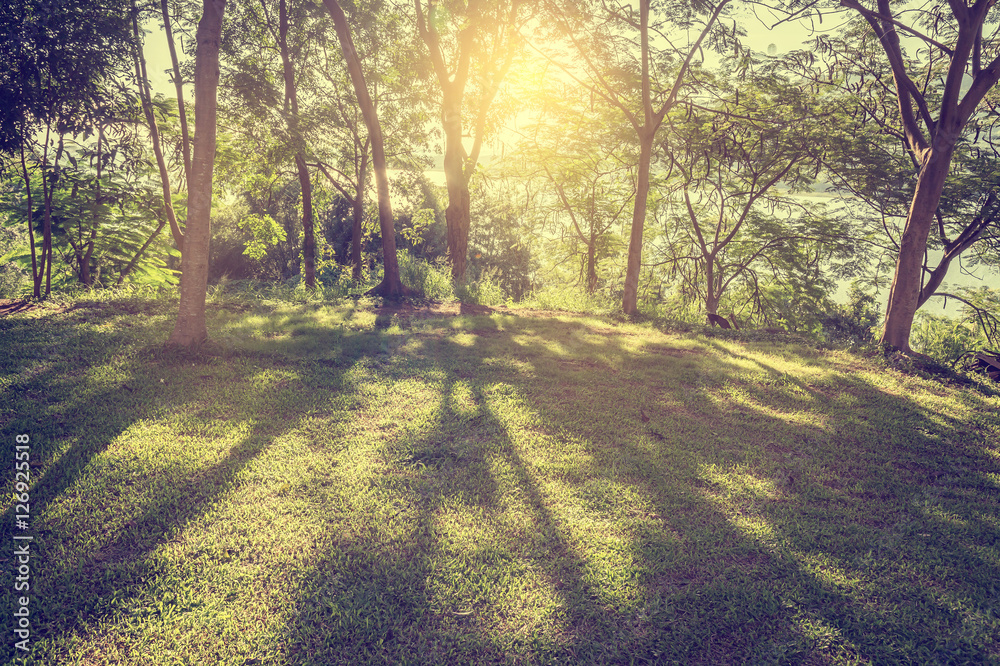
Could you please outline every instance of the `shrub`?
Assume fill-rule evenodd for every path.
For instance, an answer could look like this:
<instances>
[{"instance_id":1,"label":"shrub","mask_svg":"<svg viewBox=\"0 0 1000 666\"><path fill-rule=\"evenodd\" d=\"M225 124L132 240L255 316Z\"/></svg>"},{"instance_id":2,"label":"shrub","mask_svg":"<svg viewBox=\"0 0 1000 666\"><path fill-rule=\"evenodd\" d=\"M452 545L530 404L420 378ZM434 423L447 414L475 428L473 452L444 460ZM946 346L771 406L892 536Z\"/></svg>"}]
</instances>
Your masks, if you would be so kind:
<instances>
[{"instance_id":1,"label":"shrub","mask_svg":"<svg viewBox=\"0 0 1000 666\"><path fill-rule=\"evenodd\" d=\"M398 260L401 280L404 285L424 298L443 301L454 300L456 296L448 267L441 261L431 263L423 259L414 257L408 251L399 251Z\"/></svg>"}]
</instances>

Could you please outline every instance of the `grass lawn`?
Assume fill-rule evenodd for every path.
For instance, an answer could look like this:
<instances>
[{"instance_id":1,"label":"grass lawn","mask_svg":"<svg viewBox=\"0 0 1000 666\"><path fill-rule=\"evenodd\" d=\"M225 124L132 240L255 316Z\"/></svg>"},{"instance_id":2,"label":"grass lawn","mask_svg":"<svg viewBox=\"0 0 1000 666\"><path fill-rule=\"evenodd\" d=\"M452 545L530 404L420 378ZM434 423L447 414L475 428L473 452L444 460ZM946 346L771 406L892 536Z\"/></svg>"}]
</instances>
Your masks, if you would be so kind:
<instances>
[{"instance_id":1,"label":"grass lawn","mask_svg":"<svg viewBox=\"0 0 1000 666\"><path fill-rule=\"evenodd\" d=\"M874 360L800 344L662 331L652 326L570 314L493 312L419 318L414 312L380 313L367 306L218 301L210 305L210 343L196 357L164 351L176 304L134 299L25 310L0 318L0 420L6 488L3 507L4 658L27 664L281 665L286 664L668 664L1000 664L1000 397L900 373ZM15 535L30 535L30 652L14 648L17 560ZM30 435L30 529L16 530L15 438Z\"/></svg>"}]
</instances>

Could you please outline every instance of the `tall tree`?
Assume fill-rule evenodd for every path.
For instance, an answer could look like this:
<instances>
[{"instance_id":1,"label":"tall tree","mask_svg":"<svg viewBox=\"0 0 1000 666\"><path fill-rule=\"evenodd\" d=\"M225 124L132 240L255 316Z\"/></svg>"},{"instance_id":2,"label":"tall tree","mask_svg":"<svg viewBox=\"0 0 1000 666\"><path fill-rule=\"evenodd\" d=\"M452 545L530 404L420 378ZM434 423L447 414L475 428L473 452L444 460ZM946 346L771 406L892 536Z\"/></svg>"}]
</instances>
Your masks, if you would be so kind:
<instances>
[{"instance_id":1,"label":"tall tree","mask_svg":"<svg viewBox=\"0 0 1000 666\"><path fill-rule=\"evenodd\" d=\"M367 87L360 59L355 48L347 20L342 8L337 0L322 0L332 18L355 92L371 142L373 166L376 184L380 230L382 237L384 274L382 282L370 292L391 299L403 297L405 291L401 282L396 250L394 225L389 188L388 174L383 135L377 111Z\"/></svg>"},{"instance_id":2,"label":"tall tree","mask_svg":"<svg viewBox=\"0 0 1000 666\"><path fill-rule=\"evenodd\" d=\"M993 0L951 0L946 4L931 2L902 5L885 0L840 0L840 5L853 11L870 29L861 46L880 50L888 64L899 119L891 131L897 134L910 155L916 171L914 187L904 227L902 231L881 341L904 351L910 351L909 339L915 313L939 284L951 260L966 247L976 233L974 224L954 237L942 232L948 260L936 274L925 275L924 262L929 236L939 219L941 200L956 151L985 98L1000 80L1000 32L997 28L1000 11ZM826 40L819 45L848 65L855 65L858 58L844 48L855 44ZM907 50L916 51L916 58Z\"/></svg>"},{"instance_id":3,"label":"tall tree","mask_svg":"<svg viewBox=\"0 0 1000 666\"><path fill-rule=\"evenodd\" d=\"M37 153L37 168L41 175L43 203L41 248L36 248L34 230L30 228L34 294L37 299L51 291L52 250L52 196L59 177L66 137L93 130L97 114L119 110L111 100L117 93L114 81L131 66L131 35L127 7L117 0L64 0L54 3L37 0L13 0L0 8L0 156L20 163L26 187L30 189L29 156Z\"/></svg>"},{"instance_id":4,"label":"tall tree","mask_svg":"<svg viewBox=\"0 0 1000 666\"><path fill-rule=\"evenodd\" d=\"M308 289L316 285L316 246L312 180L309 168L311 142L302 102L314 97L313 82L317 51L316 42L323 43L324 31L317 30L310 3L293 0L258 0L233 7L223 38L222 49L226 56L226 67L222 74L223 114L244 129L266 127L267 132L279 138L284 146L283 154L274 156L291 163L299 185L302 239L301 248L301 274Z\"/></svg>"},{"instance_id":5,"label":"tall tree","mask_svg":"<svg viewBox=\"0 0 1000 666\"><path fill-rule=\"evenodd\" d=\"M620 231L635 193L634 165L635 153L629 130L618 121L617 111L604 105L589 108L579 86L548 80L538 92L539 120L527 128L514 156L504 159L511 162L513 175L521 180L533 180L537 192L546 194L534 206L536 211L556 219L557 253L561 261L565 261L566 252L579 260L580 281L589 295L596 292L600 282L599 262L619 253L624 247Z\"/></svg>"},{"instance_id":6,"label":"tall tree","mask_svg":"<svg viewBox=\"0 0 1000 666\"><path fill-rule=\"evenodd\" d=\"M710 320L715 321L724 296L736 287L755 315L767 310L764 285L797 281L800 293L815 291L813 302L824 296L828 280L821 275L821 259L837 254L844 258L851 246L847 230L835 220L818 215L815 205L806 206L793 195L806 191L819 174L826 137L836 134L837 119L821 100L778 76L745 76L733 85L729 76L718 82L722 88L712 110L670 114L662 150L668 175L662 184L664 202L675 213L669 216L664 252L671 274L682 279L686 296L697 296Z\"/></svg>"},{"instance_id":7,"label":"tall tree","mask_svg":"<svg viewBox=\"0 0 1000 666\"><path fill-rule=\"evenodd\" d=\"M314 288L316 279L316 248L312 202L312 192L311 177L306 162L306 152L302 133L300 127L301 121L299 113L298 94L293 60L288 38L289 22L287 0L279 0L279 17L278 40L280 49L284 86L284 114L295 153L294 161L301 189L302 207L304 282L308 288Z\"/></svg>"},{"instance_id":8,"label":"tall tree","mask_svg":"<svg viewBox=\"0 0 1000 666\"><path fill-rule=\"evenodd\" d=\"M168 341L168 345L189 348L199 345L208 339L205 311L207 286L213 175L216 146L217 91L219 79L219 50L226 0L203 0L203 12L196 34L195 89L195 131L190 183L188 194L188 216L182 260L179 313L174 329Z\"/></svg>"},{"instance_id":9,"label":"tall tree","mask_svg":"<svg viewBox=\"0 0 1000 666\"><path fill-rule=\"evenodd\" d=\"M151 92L147 75L144 51L144 38L139 28L139 10L134 0L132 0L132 24L134 40L134 50L133 54L135 73L141 104L146 122L159 174L163 199L165 221L168 223L178 249L183 249L183 233L177 220L172 201L173 197L169 172L161 144L158 126L155 116ZM172 35L169 25L169 17L166 13L166 0L163 3L164 19L167 23L167 36ZM182 130L185 134L184 149L186 158L186 122L182 121ZM182 119L184 113L182 98L177 98ZM171 51L173 46L171 38Z\"/></svg>"},{"instance_id":10,"label":"tall tree","mask_svg":"<svg viewBox=\"0 0 1000 666\"><path fill-rule=\"evenodd\" d=\"M444 168L449 199L446 214L449 254L454 279L463 279L466 270L469 230L471 224L469 183L476 169L486 133L490 108L519 48L518 25L523 18L524 0L476 0L445 2L442 8L437 0L415 0L418 33L428 50L428 55L441 91L441 120L445 138ZM471 129L472 143L471 151L466 151L463 141L466 131L463 124L470 90L469 82L474 82L475 94L471 109L476 116ZM441 28L450 24L455 34L441 35Z\"/></svg>"},{"instance_id":11,"label":"tall tree","mask_svg":"<svg viewBox=\"0 0 1000 666\"><path fill-rule=\"evenodd\" d=\"M631 5L623 7L615 3L600 2L598 7L552 4L562 32L573 44L588 87L592 94L621 111L636 134L639 146L636 180L622 308L627 315L637 313L639 280L642 263L643 232L650 186L650 171L656 138L667 113L680 102L683 87L695 60L730 0L723 0L688 3L664 3L659 6L660 16L651 18L651 0L638 0L638 11ZM697 38L685 48L674 45L667 35L667 21L683 27L701 27ZM576 69L563 64L562 68L576 78Z\"/></svg>"}]
</instances>

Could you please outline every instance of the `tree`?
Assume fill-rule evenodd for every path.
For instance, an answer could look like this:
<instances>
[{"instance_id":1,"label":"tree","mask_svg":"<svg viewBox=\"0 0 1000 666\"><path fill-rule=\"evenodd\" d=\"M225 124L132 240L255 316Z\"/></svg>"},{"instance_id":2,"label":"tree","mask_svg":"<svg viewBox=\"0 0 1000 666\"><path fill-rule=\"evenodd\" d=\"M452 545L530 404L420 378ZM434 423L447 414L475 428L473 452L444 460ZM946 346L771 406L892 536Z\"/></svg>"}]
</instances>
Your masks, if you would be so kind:
<instances>
[{"instance_id":1,"label":"tree","mask_svg":"<svg viewBox=\"0 0 1000 666\"><path fill-rule=\"evenodd\" d=\"M190 181L188 193L188 216L182 260L179 313L173 332L168 341L168 345L189 348L199 345L208 339L205 311L207 286L213 175L216 146L217 91L219 79L219 50L226 0L203 0L203 12L196 34L195 87L195 132Z\"/></svg>"},{"instance_id":2,"label":"tree","mask_svg":"<svg viewBox=\"0 0 1000 666\"><path fill-rule=\"evenodd\" d=\"M826 137L837 134L838 119L825 102L778 76L746 74L740 78L724 77L716 84L718 100L709 111L676 112L669 117L662 151L669 176L664 178L664 203L675 211L666 229L669 240L664 252L672 274L682 279L685 293L698 298L711 321L718 316L721 299L733 286L742 285L740 292L757 314L767 308L764 284L799 282L801 295L814 291L813 302L825 293L820 267L824 258L850 251L849 232L839 224L816 213L816 205L805 205L793 196L808 189L820 172Z\"/></svg>"},{"instance_id":3,"label":"tree","mask_svg":"<svg viewBox=\"0 0 1000 666\"><path fill-rule=\"evenodd\" d=\"M284 86L284 115L287 119L289 134L295 150L294 162L300 185L302 198L303 256L305 285L309 288L315 288L316 258L316 247L312 203L312 191L311 178L306 162L306 154L303 136L300 127L301 122L299 112L298 95L295 77L295 70L288 38L289 24L287 0L279 0L279 17L278 40L281 55Z\"/></svg>"},{"instance_id":4,"label":"tree","mask_svg":"<svg viewBox=\"0 0 1000 666\"><path fill-rule=\"evenodd\" d=\"M441 120L445 138L444 168L449 199L446 214L449 253L453 278L461 280L466 272L469 230L471 225L469 183L477 167L483 141L487 132L490 108L503 80L513 63L519 44L517 33L521 11L527 3L523 0L469 0L465 2L448 2L440 9L437 0L427 0L426 10L421 0L415 0L418 33L428 50L428 55L441 91ZM463 144L464 135L463 114L466 108L468 87L473 78L476 85L475 102L471 106L476 117L472 125L472 148L467 152ZM448 21L449 17L456 34L443 36L440 30Z\"/></svg>"},{"instance_id":5,"label":"tree","mask_svg":"<svg viewBox=\"0 0 1000 666\"><path fill-rule=\"evenodd\" d=\"M541 196L536 205L537 212L546 213L558 220L559 252L564 261L566 251L579 261L581 281L588 295L596 292L600 283L599 262L617 254L623 245L617 232L635 195L634 162L634 142L630 140L628 129L619 124L615 110L603 105L588 110L585 92L578 86L549 81L540 92L538 121L527 129L509 169L522 180L534 180Z\"/></svg>"},{"instance_id":6,"label":"tree","mask_svg":"<svg viewBox=\"0 0 1000 666\"><path fill-rule=\"evenodd\" d=\"M352 40L383 129L386 157L395 167L420 172L425 167L412 157L414 145L426 142L426 116L424 112L429 96L416 75L416 56L411 48L410 17L395 11L383 0L373 0L355 5L351 21L354 26ZM354 281L362 278L362 245L367 207L365 203L371 170L371 141L340 49L328 51L324 40L317 69L327 85L317 87L314 93L317 109L313 117L316 126L324 129L322 136L313 144L316 162L310 166L321 171L329 184L338 191L351 212L352 223L349 256Z\"/></svg>"},{"instance_id":7,"label":"tree","mask_svg":"<svg viewBox=\"0 0 1000 666\"><path fill-rule=\"evenodd\" d=\"M621 111L636 134L639 148L626 274L622 306L626 314L637 313L644 226L650 186L650 173L656 137L667 113L681 101L682 89L695 60L730 0L689 3L664 3L658 7L662 16L671 18L651 21L651 0L639 0L638 13L633 7L601 2L599 11L589 14L590 6L583 8L574 3L565 7L553 6L562 32L573 44L589 83L585 84L592 94ZM697 37L686 49L676 48L667 33L666 19L681 27L701 26ZM721 45L727 37L723 31L716 31L715 42ZM582 84L573 69L563 64L562 68Z\"/></svg>"},{"instance_id":8,"label":"tree","mask_svg":"<svg viewBox=\"0 0 1000 666\"><path fill-rule=\"evenodd\" d=\"M41 177L43 207L41 248L36 247L32 217L28 217L34 296L40 298L50 293L52 261L51 197L59 179L66 137L93 130L96 120L95 113L117 112L115 79L131 65L131 33L126 7L115 0L90 1L68 0L52 3L39 0L16 0L0 6L0 158L19 163L26 189L30 192L29 162L35 161Z\"/></svg>"},{"instance_id":9,"label":"tree","mask_svg":"<svg viewBox=\"0 0 1000 666\"><path fill-rule=\"evenodd\" d=\"M969 246L969 240L976 236L975 224L967 226L955 237L947 233L939 222L940 204L958 147L985 99L1000 79L1000 36L996 27L999 10L994 8L995 0L956 1L901 6L886 0L840 0L840 5L852 11L869 29L858 41L821 39L818 45L848 77L845 83L856 86L871 79L873 72L855 67L868 61L857 56L872 49L882 54L892 78L891 90L896 106L894 117L888 117L882 128L898 137L911 157L915 172L913 192L901 236L881 341L907 352L915 312L934 292L931 283L940 281L954 257ZM930 233L936 225L948 260L928 280L923 266ZM916 58L907 53L916 44Z\"/></svg>"},{"instance_id":10,"label":"tree","mask_svg":"<svg viewBox=\"0 0 1000 666\"><path fill-rule=\"evenodd\" d=\"M355 49L345 14L337 0L324 0L324 4L331 15L356 95L372 145L372 159L376 183L380 229L382 236L384 273L382 282L370 292L388 299L402 298L405 290L401 282L396 251L394 223L391 205L384 141L377 111L367 88L360 60Z\"/></svg>"},{"instance_id":11,"label":"tree","mask_svg":"<svg viewBox=\"0 0 1000 666\"><path fill-rule=\"evenodd\" d=\"M164 219L168 223L178 249L183 249L183 232L178 223L172 202L173 196L168 168L161 144L160 136L153 106L153 101L146 71L146 64L144 54L143 36L139 28L139 11L134 0L132 0L132 25L134 41L134 50L133 55L135 72L141 103L158 169L162 192L164 211ZM184 138L185 166L188 162L187 151L186 120L183 119L183 97L178 97L178 103L182 121L181 127ZM165 0L163 0L162 8L166 31L169 39L172 56L176 60Z\"/></svg>"},{"instance_id":12,"label":"tree","mask_svg":"<svg viewBox=\"0 0 1000 666\"><path fill-rule=\"evenodd\" d=\"M223 83L223 115L246 134L265 125L267 133L280 138L284 150L273 158L291 164L297 178L301 207L301 270L306 286L311 289L316 285L316 247L312 179L308 164L312 160L308 118L309 104L299 103L314 97L316 42L322 43L324 35L317 28L312 3L284 0L257 0L235 6L223 36L222 49L226 56L227 65L221 75Z\"/></svg>"}]
</instances>

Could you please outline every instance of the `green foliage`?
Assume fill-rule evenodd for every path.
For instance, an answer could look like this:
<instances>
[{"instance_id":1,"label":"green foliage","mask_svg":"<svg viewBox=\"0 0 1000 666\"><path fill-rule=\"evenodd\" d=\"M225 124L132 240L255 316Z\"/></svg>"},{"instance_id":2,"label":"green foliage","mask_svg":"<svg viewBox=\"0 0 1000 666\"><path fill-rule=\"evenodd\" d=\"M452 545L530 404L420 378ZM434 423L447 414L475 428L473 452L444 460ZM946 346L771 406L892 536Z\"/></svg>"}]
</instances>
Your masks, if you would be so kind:
<instances>
[{"instance_id":1,"label":"green foliage","mask_svg":"<svg viewBox=\"0 0 1000 666\"><path fill-rule=\"evenodd\" d=\"M542 310L555 310L595 314L610 314L620 308L620 299L601 291L589 295L583 288L563 285L551 285L535 290L519 303L524 307Z\"/></svg>"},{"instance_id":2,"label":"green foliage","mask_svg":"<svg viewBox=\"0 0 1000 666\"><path fill-rule=\"evenodd\" d=\"M479 183L472 194L472 211L473 223L470 232L467 276L470 280L467 297L476 300L480 289L485 289L482 296L488 300L499 298L499 292L490 290L487 283L492 283L515 301L520 301L534 287L538 261L537 257L531 246L531 232L523 210L519 210L509 189L501 184ZM506 294L500 301L506 300Z\"/></svg>"},{"instance_id":3,"label":"green foliage","mask_svg":"<svg viewBox=\"0 0 1000 666\"><path fill-rule=\"evenodd\" d=\"M240 219L237 224L238 228L247 233L250 237L244 250L245 255L257 260L263 259L269 248L276 244L287 240L286 230L268 214L248 214Z\"/></svg>"},{"instance_id":4,"label":"green foliage","mask_svg":"<svg viewBox=\"0 0 1000 666\"><path fill-rule=\"evenodd\" d=\"M78 157L69 152L68 163L56 169L50 165L48 171L51 205L52 242L56 261L52 269L53 286L58 287L80 282L89 286L115 284L127 270L127 280L149 284L176 284L176 274L167 264L169 257L180 255L170 246L159 217L162 205L153 183L141 172L142 166L116 160L114 152L97 155L85 150ZM12 171L0 199L0 224L14 230L26 230L28 216L26 191L23 179ZM45 213L41 165L34 163L29 166L33 208L31 215L37 252L40 252ZM31 255L27 234L18 231L19 244L4 257L31 274ZM102 159L102 172L99 179L94 159ZM143 250L152 236L153 242Z\"/></svg>"},{"instance_id":5,"label":"green foliage","mask_svg":"<svg viewBox=\"0 0 1000 666\"><path fill-rule=\"evenodd\" d=\"M415 211L410 215L408 224L400 229L399 234L404 239L412 246L416 246L424 242L424 236L431 226L437 222L436 213L438 212L432 208L422 208Z\"/></svg>"},{"instance_id":6,"label":"green foliage","mask_svg":"<svg viewBox=\"0 0 1000 666\"><path fill-rule=\"evenodd\" d=\"M486 270L480 272L478 277L472 279L468 278L455 286L455 295L461 302L487 306L496 306L508 304L512 304L512 300L497 279L497 270Z\"/></svg>"},{"instance_id":7,"label":"green foliage","mask_svg":"<svg viewBox=\"0 0 1000 666\"><path fill-rule=\"evenodd\" d=\"M974 326L960 320L941 315L935 315L920 310L916 315L911 335L911 345L913 349L943 363L950 363L954 361L966 351L982 348L986 343L986 338L979 333Z\"/></svg>"},{"instance_id":8,"label":"green foliage","mask_svg":"<svg viewBox=\"0 0 1000 666\"><path fill-rule=\"evenodd\" d=\"M450 301L456 299L456 291L453 287L450 269L443 261L430 262L425 259L413 256L410 252L402 250L397 253L401 280L403 285L426 299L442 301Z\"/></svg>"},{"instance_id":9,"label":"green foliage","mask_svg":"<svg viewBox=\"0 0 1000 666\"><path fill-rule=\"evenodd\" d=\"M822 321L824 338L830 342L845 343L854 346L865 346L873 343L881 318L875 297L856 282L850 286L847 304L834 306Z\"/></svg>"}]
</instances>

